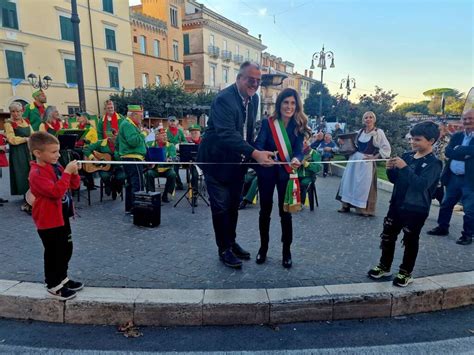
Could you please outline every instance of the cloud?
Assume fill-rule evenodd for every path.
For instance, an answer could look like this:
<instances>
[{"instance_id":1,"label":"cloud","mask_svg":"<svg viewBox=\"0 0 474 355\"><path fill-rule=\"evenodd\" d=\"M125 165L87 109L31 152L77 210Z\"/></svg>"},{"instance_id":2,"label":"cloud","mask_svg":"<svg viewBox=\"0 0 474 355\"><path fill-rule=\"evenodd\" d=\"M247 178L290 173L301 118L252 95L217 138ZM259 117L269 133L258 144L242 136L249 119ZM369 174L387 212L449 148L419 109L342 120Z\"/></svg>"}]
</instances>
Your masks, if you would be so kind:
<instances>
[{"instance_id":1,"label":"cloud","mask_svg":"<svg viewBox=\"0 0 474 355\"><path fill-rule=\"evenodd\" d=\"M259 9L258 14L259 12L259 16L266 16L267 14L267 8L263 8Z\"/></svg>"}]
</instances>

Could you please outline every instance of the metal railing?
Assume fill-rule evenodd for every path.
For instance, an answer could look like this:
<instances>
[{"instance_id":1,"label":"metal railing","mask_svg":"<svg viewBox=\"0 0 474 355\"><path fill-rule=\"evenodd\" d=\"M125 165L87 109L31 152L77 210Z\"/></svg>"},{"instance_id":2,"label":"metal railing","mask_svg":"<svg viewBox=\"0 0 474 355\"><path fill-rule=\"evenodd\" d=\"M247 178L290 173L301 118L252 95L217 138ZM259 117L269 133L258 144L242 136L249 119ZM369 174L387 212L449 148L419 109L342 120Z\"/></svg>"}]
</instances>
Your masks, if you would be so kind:
<instances>
[{"instance_id":1,"label":"metal railing","mask_svg":"<svg viewBox=\"0 0 474 355\"><path fill-rule=\"evenodd\" d=\"M231 61L232 59L232 52L227 50L222 50L221 55L223 60L226 61Z\"/></svg>"},{"instance_id":2,"label":"metal railing","mask_svg":"<svg viewBox=\"0 0 474 355\"><path fill-rule=\"evenodd\" d=\"M209 56L213 57L214 58L218 58L219 56L220 51L219 47L211 45L209 45L208 48L208 52Z\"/></svg>"},{"instance_id":3,"label":"metal railing","mask_svg":"<svg viewBox=\"0 0 474 355\"><path fill-rule=\"evenodd\" d=\"M238 64L239 64L243 63L244 59L242 55L237 55L239 54L235 55L234 56L234 62Z\"/></svg>"}]
</instances>

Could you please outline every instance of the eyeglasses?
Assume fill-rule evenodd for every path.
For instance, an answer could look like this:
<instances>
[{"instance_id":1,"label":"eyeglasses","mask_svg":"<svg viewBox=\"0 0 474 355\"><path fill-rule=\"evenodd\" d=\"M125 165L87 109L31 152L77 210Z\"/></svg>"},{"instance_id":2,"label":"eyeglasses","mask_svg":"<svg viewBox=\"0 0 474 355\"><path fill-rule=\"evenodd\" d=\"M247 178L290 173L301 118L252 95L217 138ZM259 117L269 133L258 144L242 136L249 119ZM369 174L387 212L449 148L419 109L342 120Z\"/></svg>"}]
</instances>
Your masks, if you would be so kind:
<instances>
[{"instance_id":1,"label":"eyeglasses","mask_svg":"<svg viewBox=\"0 0 474 355\"><path fill-rule=\"evenodd\" d=\"M251 85L255 84L260 85L261 83L261 79L254 78L250 77L247 77L246 79L248 83L253 84Z\"/></svg>"}]
</instances>

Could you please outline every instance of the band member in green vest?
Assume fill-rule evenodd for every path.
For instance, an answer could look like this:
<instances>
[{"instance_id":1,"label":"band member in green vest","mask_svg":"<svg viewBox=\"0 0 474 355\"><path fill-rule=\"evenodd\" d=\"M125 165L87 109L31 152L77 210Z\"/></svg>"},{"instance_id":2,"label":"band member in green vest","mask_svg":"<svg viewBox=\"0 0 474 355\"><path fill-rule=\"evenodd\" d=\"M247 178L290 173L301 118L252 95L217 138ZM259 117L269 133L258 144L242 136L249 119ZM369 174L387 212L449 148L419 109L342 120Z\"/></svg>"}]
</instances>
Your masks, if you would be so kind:
<instances>
[{"instance_id":1,"label":"band member in green vest","mask_svg":"<svg viewBox=\"0 0 474 355\"><path fill-rule=\"evenodd\" d=\"M148 170L145 174L147 191L155 191L155 177L165 177L166 181L165 188L162 197L162 202L168 202L170 201L169 197L174 191L176 183L176 175L172 166L168 165L157 165L157 166ZM148 143L148 147L155 147L164 148L166 151L166 161L176 161L177 158L175 146L167 141L167 135L165 130L162 128L155 133L156 140Z\"/></svg>"},{"instance_id":2,"label":"band member in green vest","mask_svg":"<svg viewBox=\"0 0 474 355\"><path fill-rule=\"evenodd\" d=\"M25 106L25 110L22 117L28 119L34 131L38 131L41 123L42 123L44 117L45 111L48 106L46 104L47 98L43 90L39 90L35 91L32 95L34 102L30 104Z\"/></svg>"},{"instance_id":3,"label":"band member in green vest","mask_svg":"<svg viewBox=\"0 0 474 355\"><path fill-rule=\"evenodd\" d=\"M99 174L104 184L105 193L108 196L112 194L112 199L115 200L118 193L121 193L126 176L124 171L121 165L115 165L111 165L110 170L106 171L99 170ZM98 153L110 154L112 160L119 160L119 156L117 140L117 132L112 131L116 133L110 137L85 146L83 150L84 156L91 160L97 160Z\"/></svg>"},{"instance_id":4,"label":"band member in green vest","mask_svg":"<svg viewBox=\"0 0 474 355\"><path fill-rule=\"evenodd\" d=\"M112 100L107 100L104 107L106 112L104 116L98 120L97 132L98 130L98 139L101 140L108 137L113 135L111 130L113 129L118 133L120 124L124 121L125 117L115 112L114 104Z\"/></svg>"},{"instance_id":5,"label":"band member in green vest","mask_svg":"<svg viewBox=\"0 0 474 355\"><path fill-rule=\"evenodd\" d=\"M303 151L304 157L301 165L297 171L300 183L300 187L301 203L304 205L308 188L311 183L316 181L316 177L317 173L321 170L321 164L310 164L313 162L321 162L321 156L317 150L311 148L311 137L307 136L303 143Z\"/></svg>"},{"instance_id":6,"label":"band member in green vest","mask_svg":"<svg viewBox=\"0 0 474 355\"><path fill-rule=\"evenodd\" d=\"M179 144L187 142L186 138L182 129L178 127L179 121L175 116L168 116L168 127L166 131L167 138L169 142L177 147ZM176 175L176 190L183 190L183 184L180 177L179 172L179 164L175 164L174 168Z\"/></svg>"},{"instance_id":7,"label":"band member in green vest","mask_svg":"<svg viewBox=\"0 0 474 355\"><path fill-rule=\"evenodd\" d=\"M10 162L9 166L10 176L10 191L11 195L25 195L29 188L29 183L28 178L30 167L31 155L29 151L27 143L29 138L33 132L33 130L28 119L22 118L22 105L14 101L9 107L10 114L11 118L6 121L4 125L7 141L10 146L10 152L9 156ZM25 202L21 208L24 211L30 213L31 211L31 206Z\"/></svg>"},{"instance_id":8,"label":"band member in green vest","mask_svg":"<svg viewBox=\"0 0 474 355\"><path fill-rule=\"evenodd\" d=\"M119 126L118 144L119 156L122 161L141 162L145 160L146 150L145 137L141 131L141 126L143 118L143 110L140 105L128 105L128 109L127 118L123 119ZM127 177L126 191L125 196L125 212L130 213L133 206L134 193L145 189L145 185L143 179L143 164L124 164L123 168Z\"/></svg>"}]
</instances>

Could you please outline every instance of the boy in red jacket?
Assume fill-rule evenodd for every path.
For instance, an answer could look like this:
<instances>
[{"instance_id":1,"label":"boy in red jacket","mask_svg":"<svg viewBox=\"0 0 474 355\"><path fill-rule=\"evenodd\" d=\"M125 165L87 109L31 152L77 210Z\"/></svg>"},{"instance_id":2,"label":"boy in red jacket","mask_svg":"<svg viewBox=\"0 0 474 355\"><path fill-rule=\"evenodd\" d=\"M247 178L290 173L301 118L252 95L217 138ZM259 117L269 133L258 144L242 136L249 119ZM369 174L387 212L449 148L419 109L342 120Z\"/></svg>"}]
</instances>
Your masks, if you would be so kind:
<instances>
[{"instance_id":1,"label":"boy in red jacket","mask_svg":"<svg viewBox=\"0 0 474 355\"><path fill-rule=\"evenodd\" d=\"M72 254L73 247L69 217L73 216L73 203L70 190L80 188L80 178L78 174L78 165L77 161L72 161L63 169L58 163L60 146L57 137L45 132L36 132L29 137L28 144L30 151L36 157L36 162L31 162L31 167L29 175L30 190L34 198L32 216L44 247L44 258L45 280L48 292L57 299L64 300L70 299L76 296L76 291L83 289L83 283L69 280L67 276L68 264Z\"/></svg>"}]
</instances>

